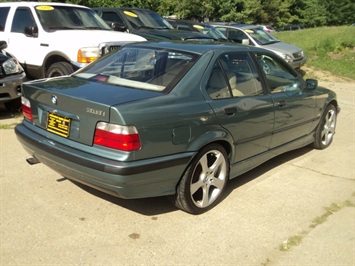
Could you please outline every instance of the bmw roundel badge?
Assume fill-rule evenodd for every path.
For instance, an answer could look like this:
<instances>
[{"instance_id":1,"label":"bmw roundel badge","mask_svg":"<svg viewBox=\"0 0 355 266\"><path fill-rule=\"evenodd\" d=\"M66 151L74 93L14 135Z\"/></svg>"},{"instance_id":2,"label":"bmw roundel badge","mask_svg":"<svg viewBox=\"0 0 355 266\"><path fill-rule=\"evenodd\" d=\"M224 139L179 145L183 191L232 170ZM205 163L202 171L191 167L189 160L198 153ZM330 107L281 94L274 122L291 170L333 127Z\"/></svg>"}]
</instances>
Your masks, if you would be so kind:
<instances>
[{"instance_id":1,"label":"bmw roundel badge","mask_svg":"<svg viewBox=\"0 0 355 266\"><path fill-rule=\"evenodd\" d=\"M57 103L57 97L54 95L52 95L51 98L51 102L56 105Z\"/></svg>"}]
</instances>

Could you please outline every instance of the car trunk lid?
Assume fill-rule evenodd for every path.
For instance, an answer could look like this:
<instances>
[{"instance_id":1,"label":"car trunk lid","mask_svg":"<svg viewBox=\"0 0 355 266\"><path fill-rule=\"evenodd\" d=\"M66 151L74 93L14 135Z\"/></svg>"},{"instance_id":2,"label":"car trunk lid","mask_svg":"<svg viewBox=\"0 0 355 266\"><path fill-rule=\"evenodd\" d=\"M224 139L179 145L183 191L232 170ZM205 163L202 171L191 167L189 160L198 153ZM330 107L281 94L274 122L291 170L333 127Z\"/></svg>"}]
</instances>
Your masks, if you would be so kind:
<instances>
[{"instance_id":1,"label":"car trunk lid","mask_svg":"<svg viewBox=\"0 0 355 266\"><path fill-rule=\"evenodd\" d=\"M88 145L92 145L96 124L101 121L110 122L110 110L113 105L118 106L130 102L155 97L161 95L160 92L141 90L105 84L73 77L51 79L45 82L31 82L23 85L23 96L30 101L33 118L33 124L49 132L47 137L55 137L59 136L65 139L70 139ZM125 124L122 116L120 121L114 122Z\"/></svg>"}]
</instances>

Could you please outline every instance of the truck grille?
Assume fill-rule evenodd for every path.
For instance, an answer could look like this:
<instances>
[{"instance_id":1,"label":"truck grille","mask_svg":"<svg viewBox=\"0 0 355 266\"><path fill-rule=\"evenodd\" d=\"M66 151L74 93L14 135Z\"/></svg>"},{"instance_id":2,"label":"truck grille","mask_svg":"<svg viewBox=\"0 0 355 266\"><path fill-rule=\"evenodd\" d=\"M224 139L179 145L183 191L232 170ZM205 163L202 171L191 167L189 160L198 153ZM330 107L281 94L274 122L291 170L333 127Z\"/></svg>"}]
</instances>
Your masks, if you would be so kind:
<instances>
[{"instance_id":1,"label":"truck grille","mask_svg":"<svg viewBox=\"0 0 355 266\"><path fill-rule=\"evenodd\" d=\"M99 46L100 52L100 56L102 56L115 50L120 49L118 48L122 47L122 44L112 43L101 43Z\"/></svg>"}]
</instances>

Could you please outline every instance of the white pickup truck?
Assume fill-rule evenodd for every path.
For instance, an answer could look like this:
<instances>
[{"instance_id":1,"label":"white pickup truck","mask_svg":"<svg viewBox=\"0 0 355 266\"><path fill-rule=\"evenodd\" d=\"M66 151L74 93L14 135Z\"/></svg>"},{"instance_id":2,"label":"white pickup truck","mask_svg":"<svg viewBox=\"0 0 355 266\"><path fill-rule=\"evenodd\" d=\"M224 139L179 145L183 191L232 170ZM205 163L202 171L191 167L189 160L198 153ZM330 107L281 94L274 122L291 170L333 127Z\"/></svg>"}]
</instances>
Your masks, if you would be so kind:
<instances>
[{"instance_id":1,"label":"white pickup truck","mask_svg":"<svg viewBox=\"0 0 355 266\"><path fill-rule=\"evenodd\" d=\"M0 40L8 43L7 51L15 55L25 70L28 76L35 79L48 77L52 77L70 74L81 67L97 59L97 58L110 51L132 42L147 41L143 37L133 34L114 31L91 9L83 6L69 4L49 2L0 2Z\"/></svg>"}]
</instances>

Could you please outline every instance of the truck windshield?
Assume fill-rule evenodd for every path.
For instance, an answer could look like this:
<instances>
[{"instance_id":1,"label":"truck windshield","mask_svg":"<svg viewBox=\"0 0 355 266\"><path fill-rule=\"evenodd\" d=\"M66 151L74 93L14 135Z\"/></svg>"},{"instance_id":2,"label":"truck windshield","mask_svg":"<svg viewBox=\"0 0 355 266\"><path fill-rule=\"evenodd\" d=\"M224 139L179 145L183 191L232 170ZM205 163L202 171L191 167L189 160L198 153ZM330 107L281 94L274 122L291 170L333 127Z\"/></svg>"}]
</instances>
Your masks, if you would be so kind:
<instances>
[{"instance_id":1,"label":"truck windshield","mask_svg":"<svg viewBox=\"0 0 355 266\"><path fill-rule=\"evenodd\" d=\"M49 31L63 30L74 29L91 29L110 30L109 26L91 9L83 8L72 6L48 5L36 5L36 13L37 13L42 26L44 30Z\"/></svg>"},{"instance_id":2,"label":"truck windshield","mask_svg":"<svg viewBox=\"0 0 355 266\"><path fill-rule=\"evenodd\" d=\"M173 26L167 21L158 14L150 10L146 10L128 9L123 11L124 14L133 28L136 29L148 28L153 29L173 29Z\"/></svg>"}]
</instances>

